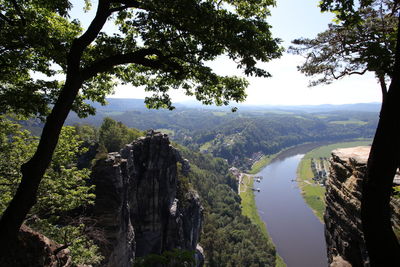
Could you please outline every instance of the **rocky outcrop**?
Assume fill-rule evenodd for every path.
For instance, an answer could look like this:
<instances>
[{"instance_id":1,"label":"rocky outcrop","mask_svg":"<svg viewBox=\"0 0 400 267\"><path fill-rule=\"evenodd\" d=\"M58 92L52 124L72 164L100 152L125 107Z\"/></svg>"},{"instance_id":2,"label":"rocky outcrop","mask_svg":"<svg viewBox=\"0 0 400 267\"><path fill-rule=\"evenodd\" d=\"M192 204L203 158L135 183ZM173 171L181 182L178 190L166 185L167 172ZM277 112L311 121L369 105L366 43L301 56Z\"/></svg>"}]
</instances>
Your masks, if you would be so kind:
<instances>
[{"instance_id":1,"label":"rocky outcrop","mask_svg":"<svg viewBox=\"0 0 400 267\"><path fill-rule=\"evenodd\" d=\"M94 214L98 221L98 226L104 229L105 237L108 243L101 245L103 254L106 259L105 266L131 267L135 257L142 257L152 253L158 254L174 248L196 251L198 243L202 220L202 209L198 195L193 191L183 192L181 199L177 199L177 193L178 175L177 162L181 163L183 173L189 172L189 163L183 159L177 150L171 146L167 136L151 131L144 137L123 148L119 153L110 153L106 159L98 162L93 171L93 181L96 186L96 200ZM201 255L196 256L200 259Z\"/></svg>"},{"instance_id":2,"label":"rocky outcrop","mask_svg":"<svg viewBox=\"0 0 400 267\"><path fill-rule=\"evenodd\" d=\"M361 223L361 217L360 213L362 190L362 180L365 176L370 147L356 147L334 150L332 154L330 172L326 186L326 193L325 197L327 206L324 217L325 225L325 233L327 245L329 262L332 266L369 266L369 261L365 246ZM394 228L398 227L400 215L397 200L393 199L391 204L393 212L392 216Z\"/></svg>"},{"instance_id":3,"label":"rocky outcrop","mask_svg":"<svg viewBox=\"0 0 400 267\"><path fill-rule=\"evenodd\" d=\"M69 250L63 246L56 243L45 236L33 230L26 225L22 225L19 232L17 245L11 249L6 257L0 257L0 266L9 267L13 266L26 267L71 267L72 263Z\"/></svg>"}]
</instances>

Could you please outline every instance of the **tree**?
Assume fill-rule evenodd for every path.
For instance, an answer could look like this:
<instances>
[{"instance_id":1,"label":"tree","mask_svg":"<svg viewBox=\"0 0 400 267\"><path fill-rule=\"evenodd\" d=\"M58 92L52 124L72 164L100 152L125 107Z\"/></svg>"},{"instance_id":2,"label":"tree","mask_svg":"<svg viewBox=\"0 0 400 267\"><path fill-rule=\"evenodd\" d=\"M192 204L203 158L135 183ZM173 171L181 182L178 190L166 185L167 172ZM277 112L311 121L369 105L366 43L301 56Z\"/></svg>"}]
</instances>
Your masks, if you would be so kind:
<instances>
[{"instance_id":1,"label":"tree","mask_svg":"<svg viewBox=\"0 0 400 267\"><path fill-rule=\"evenodd\" d=\"M321 11L333 11L336 15L338 26L328 29L334 33L338 29L351 32L357 30L349 36L360 37L360 40L345 40L344 52L336 57L331 62L327 59L316 60L309 65L317 71L310 70L308 73L313 75L327 71L342 72L347 76L346 67L352 71L364 68L375 72L378 77L383 74L391 78L388 91L382 102L379 122L372 145L368 161L366 177L363 179L361 209L361 216L364 235L371 266L397 266L400 246L392 230L390 218L390 208L389 204L392 191L393 178L400 163L400 140L397 132L400 126L400 63L400 34L399 30L400 20L399 12L400 8L399 1L379 0L363 0L359 1L347 0L323 0L321 4ZM368 23L379 23L379 16L365 18L366 14L379 14L385 10L384 23L389 20L386 16L392 16L397 22L392 31L385 31L383 26L379 31L379 27ZM325 52L324 48L329 51L325 43L314 47L322 56ZM383 53L382 61L388 66L381 66L376 61L380 59L381 53ZM365 36L374 36L374 38L364 39L364 34L360 34L365 29ZM348 47L356 50L348 50L349 58L345 52ZM341 42L333 45L333 50L337 48ZM351 55L355 57L353 62ZM352 45L357 42L357 46Z\"/></svg>"},{"instance_id":2,"label":"tree","mask_svg":"<svg viewBox=\"0 0 400 267\"><path fill-rule=\"evenodd\" d=\"M387 87L386 82L393 77L394 57L395 56L397 19L393 10L394 5L390 0L373 1L370 6L364 6L358 10L358 15L361 20L359 23L340 23L340 20L336 19L337 24L328 24L328 30L318 34L315 39L300 38L293 41L294 46L289 47L290 53L305 55L306 59L305 63L297 68L307 76L317 76L318 78L310 82L311 86L322 84L328 84L335 80L351 75L362 75L369 71L374 72L380 84L383 98L387 92Z\"/></svg>"},{"instance_id":3,"label":"tree","mask_svg":"<svg viewBox=\"0 0 400 267\"><path fill-rule=\"evenodd\" d=\"M99 0L95 16L86 31L82 34L78 22L67 20L71 4L68 0L47 1L43 0L1 0L0 5L1 37L1 63L6 65L8 75L0 80L3 105L12 111L47 115L47 103L54 103L47 117L37 149L32 158L21 167L22 179L15 195L0 219L0 251L4 253L17 235L18 230L30 208L35 204L38 187L49 164L58 140L63 123L71 109L75 109L80 116L94 112L82 100L89 99L100 101L111 91L117 80L137 86L145 86L146 90L155 92L153 97L146 99L147 106L156 108L163 107L172 108L168 89L182 89L188 95L193 95L205 104L227 104L231 101L242 101L245 97L246 81L242 78L216 75L205 63L224 53L235 61L245 74L266 77L270 76L268 72L256 66L257 61L267 61L280 56L279 40L271 38L270 27L265 20L268 13L268 6L274 4L274 0L255 0L250 2L242 0L217 1L175 0L170 1L152 0ZM107 21L113 21L120 31L110 36L101 31ZM40 72L48 76L52 82L31 78L32 71ZM65 75L65 82L58 82L54 76L55 72L54 65ZM32 109L21 104L20 100L30 101L33 95L36 102ZM14 96L22 97L15 102ZM32 37L34 31L41 33ZM24 91L17 95L18 90Z\"/></svg>"},{"instance_id":4,"label":"tree","mask_svg":"<svg viewBox=\"0 0 400 267\"><path fill-rule=\"evenodd\" d=\"M85 264L98 263L101 259L98 249L86 235L84 230L88 226L77 219L70 219L65 215L78 208L83 209L92 204L95 197L92 192L94 186L87 185L90 173L90 169L77 169L76 164L77 156L86 151L82 146L83 141L79 141L74 128L69 126L62 129L59 142L50 165L45 174L43 180L38 189L37 202L30 211L27 222L29 226L57 242L70 249L75 264ZM34 152L38 139L30 134L27 130L21 130L19 125L0 115L0 136L1 142L0 159L0 214L4 211L16 190L21 178L20 167ZM5 265L0 260L0 265Z\"/></svg>"},{"instance_id":5,"label":"tree","mask_svg":"<svg viewBox=\"0 0 400 267\"><path fill-rule=\"evenodd\" d=\"M101 145L104 145L108 152L118 152L125 145L132 142L134 140L143 135L143 133L137 130L129 128L120 122L118 122L108 117L104 118L104 119L99 131L99 141Z\"/></svg>"}]
</instances>

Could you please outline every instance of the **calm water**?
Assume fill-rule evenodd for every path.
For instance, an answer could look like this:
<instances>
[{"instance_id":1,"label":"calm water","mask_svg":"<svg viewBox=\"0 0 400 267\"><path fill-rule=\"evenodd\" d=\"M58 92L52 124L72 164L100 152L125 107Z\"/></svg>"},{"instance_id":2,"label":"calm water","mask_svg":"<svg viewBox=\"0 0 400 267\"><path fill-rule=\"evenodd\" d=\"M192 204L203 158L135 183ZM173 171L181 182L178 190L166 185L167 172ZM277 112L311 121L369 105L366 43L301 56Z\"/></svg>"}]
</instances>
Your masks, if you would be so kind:
<instances>
[{"instance_id":1,"label":"calm water","mask_svg":"<svg viewBox=\"0 0 400 267\"><path fill-rule=\"evenodd\" d=\"M258 174L264 177L260 183L255 182L253 187L259 187L262 192L256 192L255 197L260 216L267 225L268 231L273 240L279 254L284 260L288 267L327 267L326 246L324 236L324 226L316 217L304 201L296 182L292 181L296 176L296 171L299 163L304 154L308 149L301 150L297 149L283 155L275 160Z\"/></svg>"}]
</instances>

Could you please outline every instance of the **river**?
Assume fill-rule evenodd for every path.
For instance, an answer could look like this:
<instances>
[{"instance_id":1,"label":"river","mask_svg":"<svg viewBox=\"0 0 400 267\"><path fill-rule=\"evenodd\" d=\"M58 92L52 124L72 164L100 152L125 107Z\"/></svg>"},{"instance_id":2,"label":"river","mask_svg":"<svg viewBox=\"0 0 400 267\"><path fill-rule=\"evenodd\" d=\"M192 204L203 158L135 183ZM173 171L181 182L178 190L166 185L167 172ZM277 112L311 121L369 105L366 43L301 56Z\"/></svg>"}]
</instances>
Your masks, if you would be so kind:
<instances>
[{"instance_id":1,"label":"river","mask_svg":"<svg viewBox=\"0 0 400 267\"><path fill-rule=\"evenodd\" d=\"M314 144L309 144L291 149L282 153L267 166L256 175L264 176L260 183L254 182L254 187L260 188L261 192L255 192L255 197L257 208L262 219L266 224L270 235L276 247L278 253L284 260L288 267L327 267L327 262L326 247L324 235L324 226L316 217L303 199L299 188L297 182L293 181L296 177L296 173L299 162L306 152L318 146Z\"/></svg>"}]
</instances>

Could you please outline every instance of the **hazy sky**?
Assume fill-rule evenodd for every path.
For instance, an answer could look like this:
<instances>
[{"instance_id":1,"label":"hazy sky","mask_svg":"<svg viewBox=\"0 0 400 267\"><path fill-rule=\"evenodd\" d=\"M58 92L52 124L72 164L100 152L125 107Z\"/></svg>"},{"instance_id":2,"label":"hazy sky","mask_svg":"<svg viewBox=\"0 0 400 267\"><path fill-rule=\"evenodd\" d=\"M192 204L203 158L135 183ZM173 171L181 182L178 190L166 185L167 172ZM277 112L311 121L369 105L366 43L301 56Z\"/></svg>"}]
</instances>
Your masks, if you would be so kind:
<instances>
[{"instance_id":1,"label":"hazy sky","mask_svg":"<svg viewBox=\"0 0 400 267\"><path fill-rule=\"evenodd\" d=\"M381 98L379 86L372 73L361 76L347 77L330 85L308 88L308 78L298 72L296 66L301 64L303 57L291 55L285 52L281 58L265 64L259 64L272 74L272 78L249 78L250 85L247 91L248 96L245 104L289 105L320 104L340 104L370 102L379 102ZM323 31L331 21L332 17L329 13L321 14L317 5L319 0L277 0L277 7L272 9L272 17L268 18L268 22L272 25L274 36L282 39L285 49L289 46L291 40L301 37L314 37L319 32ZM218 74L231 75L241 75L235 64L225 57L221 58L210 64ZM147 94L140 88L134 88L130 86L121 86L115 89L115 94L110 97L129 98L144 98ZM175 102L189 100L191 99L178 90L172 90L171 95ZM81 22L85 25L94 12L84 15L85 21L79 16ZM77 3L74 13L81 9ZM93 1L94 9L97 2Z\"/></svg>"}]
</instances>

